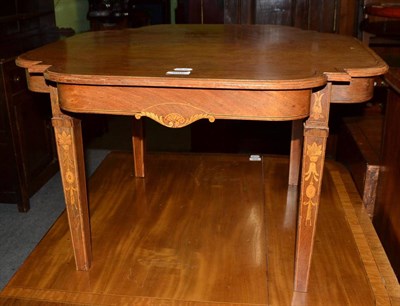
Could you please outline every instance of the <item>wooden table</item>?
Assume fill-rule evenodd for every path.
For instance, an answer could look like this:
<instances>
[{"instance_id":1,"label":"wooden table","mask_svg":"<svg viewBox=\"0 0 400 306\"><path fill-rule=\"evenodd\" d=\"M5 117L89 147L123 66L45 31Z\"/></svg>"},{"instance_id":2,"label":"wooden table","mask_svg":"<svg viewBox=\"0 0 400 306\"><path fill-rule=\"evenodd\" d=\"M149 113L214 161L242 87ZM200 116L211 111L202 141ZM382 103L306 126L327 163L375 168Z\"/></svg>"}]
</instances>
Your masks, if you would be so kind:
<instances>
[{"instance_id":1,"label":"wooden table","mask_svg":"<svg viewBox=\"0 0 400 306\"><path fill-rule=\"evenodd\" d=\"M91 237L80 121L74 117L74 113L112 114L133 116L137 119L146 116L168 127L179 128L201 119L215 120L219 119L281 121L293 121L291 160L289 184L296 186L302 158L294 286L296 291L307 291L308 282L323 172L330 103L354 103L368 100L372 97L374 77L387 72L387 65L370 50L354 38L300 30L295 28L267 25L161 25L128 30L84 33L18 56L17 65L26 68L30 90L50 93L52 103L53 121L71 234L77 270L89 270L91 263ZM133 138L134 158L136 177L144 176L144 151L141 121L135 119Z\"/></svg>"}]
</instances>

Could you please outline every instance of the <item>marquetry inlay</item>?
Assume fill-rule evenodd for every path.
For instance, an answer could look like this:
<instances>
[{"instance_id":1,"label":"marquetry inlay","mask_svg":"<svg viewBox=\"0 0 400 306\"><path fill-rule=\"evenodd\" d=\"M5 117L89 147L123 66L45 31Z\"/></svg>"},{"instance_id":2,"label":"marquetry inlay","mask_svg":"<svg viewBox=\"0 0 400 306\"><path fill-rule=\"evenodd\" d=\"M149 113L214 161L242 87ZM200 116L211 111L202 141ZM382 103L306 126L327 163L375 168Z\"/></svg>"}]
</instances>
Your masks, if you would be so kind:
<instances>
[{"instance_id":1,"label":"marquetry inlay","mask_svg":"<svg viewBox=\"0 0 400 306\"><path fill-rule=\"evenodd\" d=\"M70 157L73 156L72 147L72 137L69 131L64 130L56 132L57 141L59 148L59 154L63 157L59 159L62 161L62 176L64 184L65 196L66 200L72 209L73 213L75 217L79 216L80 212L77 206L78 198L78 189L76 177L74 171L75 167L74 160Z\"/></svg>"},{"instance_id":2,"label":"marquetry inlay","mask_svg":"<svg viewBox=\"0 0 400 306\"><path fill-rule=\"evenodd\" d=\"M310 117L315 120L323 119L324 117L322 113L323 113L322 104L322 99L324 95L325 94L320 91L314 93L314 99L312 109L312 113L311 111Z\"/></svg>"},{"instance_id":3,"label":"marquetry inlay","mask_svg":"<svg viewBox=\"0 0 400 306\"><path fill-rule=\"evenodd\" d=\"M322 145L318 145L315 142L307 146L306 154L309 161L307 170L305 174L305 183L307 187L305 189L305 193L307 200L302 204L307 206L307 210L305 224L311 226L312 226L312 208L316 206L318 202L314 199L317 194L317 187L313 184L319 182L320 176L317 169L317 163L322 154Z\"/></svg>"}]
</instances>

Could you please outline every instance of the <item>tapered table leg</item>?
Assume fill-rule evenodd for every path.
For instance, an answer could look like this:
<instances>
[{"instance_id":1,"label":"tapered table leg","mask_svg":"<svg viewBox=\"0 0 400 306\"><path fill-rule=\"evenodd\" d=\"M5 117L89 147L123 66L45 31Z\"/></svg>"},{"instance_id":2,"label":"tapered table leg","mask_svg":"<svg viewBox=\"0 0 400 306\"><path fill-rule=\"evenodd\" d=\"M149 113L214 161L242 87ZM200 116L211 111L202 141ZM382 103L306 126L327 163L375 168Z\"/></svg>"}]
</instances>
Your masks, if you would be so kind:
<instances>
[{"instance_id":1,"label":"tapered table leg","mask_svg":"<svg viewBox=\"0 0 400 306\"><path fill-rule=\"evenodd\" d=\"M293 120L292 123L291 145L290 150L289 178L288 184L291 186L297 186L299 182L299 178L301 159L302 148L303 138L303 120Z\"/></svg>"},{"instance_id":2,"label":"tapered table leg","mask_svg":"<svg viewBox=\"0 0 400 306\"><path fill-rule=\"evenodd\" d=\"M144 157L145 155L144 133L143 120L141 119L135 119L134 117L133 122L133 133L132 138L133 152L134 168L135 176L138 177L144 177L145 175Z\"/></svg>"},{"instance_id":3,"label":"tapered table leg","mask_svg":"<svg viewBox=\"0 0 400 306\"><path fill-rule=\"evenodd\" d=\"M326 142L328 135L328 124L331 84L328 83L323 89L312 94L310 109L310 117L306 122L304 128L304 139L302 165L301 184L301 188L299 202L296 249L295 270L294 291L306 292L308 288L309 276L318 212L324 163L325 158Z\"/></svg>"},{"instance_id":4,"label":"tapered table leg","mask_svg":"<svg viewBox=\"0 0 400 306\"><path fill-rule=\"evenodd\" d=\"M85 173L85 169L82 136L80 120L73 118L62 113L60 110L58 101L57 88L51 86L50 91L53 115L52 122L54 129L57 147L61 175L64 193L69 225L77 270L89 270L92 258L91 249L91 239L90 226Z\"/></svg>"}]
</instances>

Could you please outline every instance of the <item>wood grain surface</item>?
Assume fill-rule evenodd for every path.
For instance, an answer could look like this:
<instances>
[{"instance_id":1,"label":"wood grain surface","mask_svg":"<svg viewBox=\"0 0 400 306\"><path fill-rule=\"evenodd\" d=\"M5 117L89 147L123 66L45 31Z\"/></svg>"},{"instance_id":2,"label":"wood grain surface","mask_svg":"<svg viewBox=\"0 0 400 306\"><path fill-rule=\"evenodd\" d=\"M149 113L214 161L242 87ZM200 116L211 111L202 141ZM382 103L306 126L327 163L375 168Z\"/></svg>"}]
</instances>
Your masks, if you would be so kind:
<instances>
[{"instance_id":1,"label":"wood grain surface","mask_svg":"<svg viewBox=\"0 0 400 306\"><path fill-rule=\"evenodd\" d=\"M288 159L277 157L263 157L262 162L249 162L248 156L226 155L190 155L148 154L146 178L136 178L132 175L133 167L130 153L111 153L89 181L94 262L90 272L75 271L66 214L62 215L0 295L0 301L8 305L112 305L346 305L395 305L400 296L399 286L394 281L393 274L349 174L342 166L333 162L327 162L323 183L320 213L308 293L293 293L293 268L296 225L296 187L287 187Z\"/></svg>"},{"instance_id":2,"label":"wood grain surface","mask_svg":"<svg viewBox=\"0 0 400 306\"><path fill-rule=\"evenodd\" d=\"M17 59L17 64L34 72L45 72L46 79L59 83L69 83L91 85L153 86L246 89L300 89L317 87L325 84L327 79L331 81L349 81L351 77L367 77L384 73L387 69L387 65L372 52L367 52L361 42L352 37L302 30L291 27L268 25L160 25L126 30L89 32L71 37L24 54ZM165 75L174 68L193 68L189 76Z\"/></svg>"}]
</instances>

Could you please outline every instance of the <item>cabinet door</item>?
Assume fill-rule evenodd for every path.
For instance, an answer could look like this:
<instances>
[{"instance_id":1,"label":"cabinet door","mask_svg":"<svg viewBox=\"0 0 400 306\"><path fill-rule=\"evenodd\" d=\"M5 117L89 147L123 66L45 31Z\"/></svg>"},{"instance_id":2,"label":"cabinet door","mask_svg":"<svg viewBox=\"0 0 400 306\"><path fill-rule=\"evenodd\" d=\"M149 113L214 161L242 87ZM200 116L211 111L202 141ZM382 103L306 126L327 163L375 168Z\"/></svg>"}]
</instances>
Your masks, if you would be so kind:
<instances>
[{"instance_id":1,"label":"cabinet door","mask_svg":"<svg viewBox=\"0 0 400 306\"><path fill-rule=\"evenodd\" d=\"M384 123L384 130L381 154L381 169L379 175L379 179L375 205L376 209L373 221L375 228L393 268L400 281L400 258L399 254L400 244L400 183L400 123L399 118L400 114L400 73L397 74L398 80L394 80L392 76L390 80L399 87L395 89L389 89L388 97L386 105L386 111Z\"/></svg>"},{"instance_id":2,"label":"cabinet door","mask_svg":"<svg viewBox=\"0 0 400 306\"><path fill-rule=\"evenodd\" d=\"M4 86L5 82L5 76L3 68L3 64L0 67L0 140L0 202L9 203L7 202L15 203L20 200L18 191L19 189L19 182L15 165L16 165L15 156L13 149L11 130L8 113L8 109L6 87Z\"/></svg>"},{"instance_id":3,"label":"cabinet door","mask_svg":"<svg viewBox=\"0 0 400 306\"><path fill-rule=\"evenodd\" d=\"M15 126L18 132L18 141L20 145L24 174L25 178L27 182L35 182L46 167L50 164L55 162L54 145L53 136L50 119L51 118L50 107L50 102L47 95L33 93L25 90L18 93L13 96L13 111L15 118ZM36 189L35 184L30 183L28 192L31 194Z\"/></svg>"},{"instance_id":4,"label":"cabinet door","mask_svg":"<svg viewBox=\"0 0 400 306\"><path fill-rule=\"evenodd\" d=\"M178 5L177 9L176 22L178 23L201 24L224 24L224 0L178 0Z\"/></svg>"},{"instance_id":5,"label":"cabinet door","mask_svg":"<svg viewBox=\"0 0 400 306\"><path fill-rule=\"evenodd\" d=\"M338 0L336 1L328 0L232 0L225 0L225 5L231 2L230 6L235 8L245 16L250 16L254 13L254 17L245 19L249 20L253 19L255 24L272 24L293 26L309 30L313 30L321 32L330 32L356 36L358 29L359 0Z\"/></svg>"},{"instance_id":6,"label":"cabinet door","mask_svg":"<svg viewBox=\"0 0 400 306\"><path fill-rule=\"evenodd\" d=\"M0 169L2 173L0 184L0 199L4 202L17 203L20 211L27 211L29 207L29 197L53 175L57 169L57 164L53 133L51 126L51 111L49 95L30 92L27 88L24 70L16 66L13 59L2 64L2 76L3 82L1 99L0 144L3 149L0 154Z\"/></svg>"}]
</instances>

